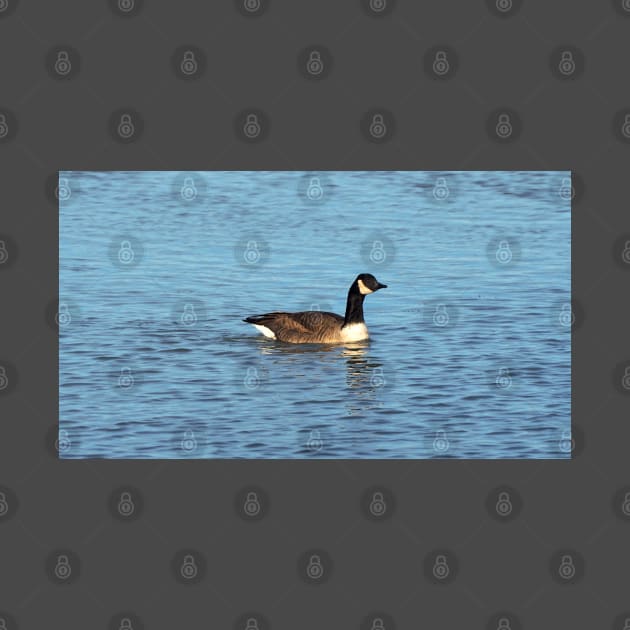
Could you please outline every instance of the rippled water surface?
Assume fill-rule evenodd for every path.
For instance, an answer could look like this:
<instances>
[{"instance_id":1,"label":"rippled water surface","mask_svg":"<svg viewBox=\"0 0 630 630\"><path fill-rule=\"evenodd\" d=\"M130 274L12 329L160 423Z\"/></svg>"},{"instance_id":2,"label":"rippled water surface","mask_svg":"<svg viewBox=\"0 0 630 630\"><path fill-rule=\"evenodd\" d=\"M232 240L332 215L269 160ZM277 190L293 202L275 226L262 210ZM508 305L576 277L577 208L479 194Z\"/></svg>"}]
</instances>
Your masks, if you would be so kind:
<instances>
[{"instance_id":1,"label":"rippled water surface","mask_svg":"<svg viewBox=\"0 0 630 630\"><path fill-rule=\"evenodd\" d=\"M570 194L565 172L515 172L495 173L349 172L310 174L295 172L131 172L87 173L67 172L60 179L60 424L64 439L61 457L147 458L564 458L570 427ZM364 310L371 340L347 346L289 345L265 339L241 318L270 310L330 310L343 314L348 286L360 272L371 272L389 288L366 297Z\"/></svg>"}]
</instances>

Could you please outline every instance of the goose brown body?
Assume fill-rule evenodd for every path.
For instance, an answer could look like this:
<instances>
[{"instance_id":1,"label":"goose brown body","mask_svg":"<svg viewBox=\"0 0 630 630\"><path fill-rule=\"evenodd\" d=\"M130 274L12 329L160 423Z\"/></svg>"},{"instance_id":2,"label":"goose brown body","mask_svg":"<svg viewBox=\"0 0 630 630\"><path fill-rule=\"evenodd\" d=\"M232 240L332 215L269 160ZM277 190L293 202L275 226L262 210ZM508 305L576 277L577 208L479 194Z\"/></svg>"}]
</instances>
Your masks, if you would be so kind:
<instances>
[{"instance_id":1,"label":"goose brown body","mask_svg":"<svg viewBox=\"0 0 630 630\"><path fill-rule=\"evenodd\" d=\"M266 336L281 341L289 343L339 343L359 341L368 338L369 334L363 318L363 311L362 307L365 296L387 286L380 283L370 274L360 274L349 288L345 318L332 312L312 311L289 312L283 311L275 311L245 318L244 321L253 325Z\"/></svg>"}]
</instances>

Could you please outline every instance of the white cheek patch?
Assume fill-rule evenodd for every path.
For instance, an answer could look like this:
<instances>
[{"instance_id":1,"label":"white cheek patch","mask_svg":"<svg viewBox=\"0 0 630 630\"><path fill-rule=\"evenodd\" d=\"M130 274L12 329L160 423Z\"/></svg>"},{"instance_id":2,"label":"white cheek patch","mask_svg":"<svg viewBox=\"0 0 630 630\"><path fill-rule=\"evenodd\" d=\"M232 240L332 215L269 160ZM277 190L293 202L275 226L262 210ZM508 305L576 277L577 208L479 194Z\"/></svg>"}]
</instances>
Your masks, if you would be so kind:
<instances>
[{"instance_id":1,"label":"white cheek patch","mask_svg":"<svg viewBox=\"0 0 630 630\"><path fill-rule=\"evenodd\" d=\"M373 291L367 287L361 279L358 280L358 285L360 293L364 295L372 293Z\"/></svg>"}]
</instances>

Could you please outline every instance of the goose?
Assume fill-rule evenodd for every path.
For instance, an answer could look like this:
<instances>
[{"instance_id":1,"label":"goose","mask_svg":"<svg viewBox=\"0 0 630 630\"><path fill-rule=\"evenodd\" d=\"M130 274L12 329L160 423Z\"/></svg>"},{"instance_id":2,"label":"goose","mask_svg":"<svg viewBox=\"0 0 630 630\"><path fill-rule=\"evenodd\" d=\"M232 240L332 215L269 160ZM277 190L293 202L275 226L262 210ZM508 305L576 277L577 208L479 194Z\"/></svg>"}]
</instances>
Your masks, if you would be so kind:
<instances>
[{"instance_id":1,"label":"goose","mask_svg":"<svg viewBox=\"0 0 630 630\"><path fill-rule=\"evenodd\" d=\"M277 311L248 317L242 320L252 325L268 338L290 343L340 343L361 341L369 338L369 333L364 321L363 304L365 296L387 287L370 274L359 274L348 290L345 317L329 312L313 311L289 312Z\"/></svg>"}]
</instances>

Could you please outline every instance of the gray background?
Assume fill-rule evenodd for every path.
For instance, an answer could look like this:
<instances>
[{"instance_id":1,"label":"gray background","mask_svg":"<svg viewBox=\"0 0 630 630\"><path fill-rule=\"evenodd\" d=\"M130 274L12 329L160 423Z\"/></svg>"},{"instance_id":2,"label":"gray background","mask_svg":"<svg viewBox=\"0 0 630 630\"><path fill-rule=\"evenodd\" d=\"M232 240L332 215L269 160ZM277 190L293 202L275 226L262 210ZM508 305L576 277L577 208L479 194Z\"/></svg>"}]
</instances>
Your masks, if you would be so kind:
<instances>
[{"instance_id":1,"label":"gray background","mask_svg":"<svg viewBox=\"0 0 630 630\"><path fill-rule=\"evenodd\" d=\"M622 1L526 0L501 17L482 0L398 0L389 15L369 16L358 0L273 0L261 16L244 16L232 2L146 0L135 15L117 16L106 0L0 1L0 108L11 130L0 141L0 230L10 258L0 268L0 362L11 382L0 394L0 480L7 503L0 521L0 617L8 628L120 628L119 612L130 619L132 628L246 628L235 620L251 611L263 615L258 628L372 628L368 614L379 610L387 628L497 628L496 613L510 611L510 628L623 628L630 611L630 519L621 512L621 498L629 481L629 393L619 386L619 372L628 364L629 274L618 254L629 228L630 145L620 132L619 117L630 111L630 15ZM573 256L575 310L573 380L574 453L572 462L462 461L378 462L186 461L180 462L58 461L54 447L57 400L57 334L49 319L57 288L57 209L48 178L59 169L306 169L570 169L574 171ZM397 130L379 145L363 137L359 123L365 111L381 107L391 111ZM310 549L325 549L335 566L323 585L308 584L299 573L300 557ZM270 126L262 142L246 143L235 133L234 118L249 107L263 111ZM371 486L386 488L395 497L396 511L380 522L365 517L361 496ZM252 483L266 492L265 516L247 523L235 507L235 496ZM454 580L435 585L425 574L425 556L446 548L459 568ZM522 133L505 144L488 132L488 116L502 107L517 114ZM109 131L111 114L125 108L134 109L143 135L121 144ZM206 55L198 76L184 80L174 72L173 51L193 44ZM195 584L179 582L171 566L178 552L190 548L206 569ZM326 47L326 73L320 80L308 80L297 63L309 45ZM503 523L492 511L492 490L507 484L521 510ZM432 77L425 52L442 45L455 54L449 77ZM127 521L116 516L111 498L121 486L132 486L138 511ZM56 45L71 51L72 72L63 80L50 68ZM50 562L66 549L74 578L62 583L51 577ZM555 48L576 47L574 76L559 76ZM562 582L553 565L562 550L572 553L577 578Z\"/></svg>"}]
</instances>

